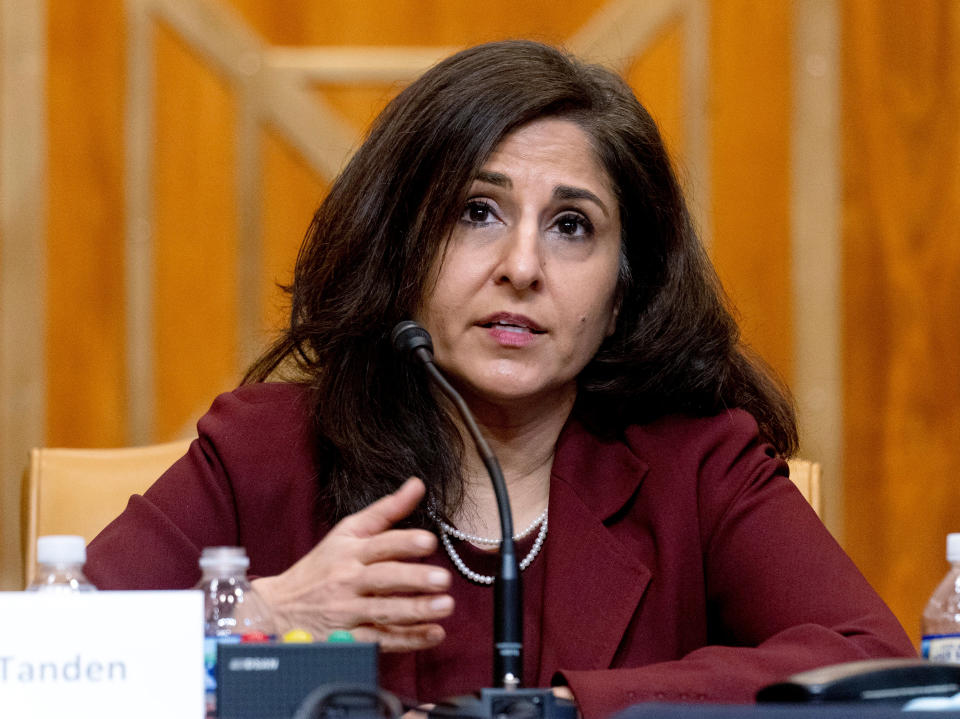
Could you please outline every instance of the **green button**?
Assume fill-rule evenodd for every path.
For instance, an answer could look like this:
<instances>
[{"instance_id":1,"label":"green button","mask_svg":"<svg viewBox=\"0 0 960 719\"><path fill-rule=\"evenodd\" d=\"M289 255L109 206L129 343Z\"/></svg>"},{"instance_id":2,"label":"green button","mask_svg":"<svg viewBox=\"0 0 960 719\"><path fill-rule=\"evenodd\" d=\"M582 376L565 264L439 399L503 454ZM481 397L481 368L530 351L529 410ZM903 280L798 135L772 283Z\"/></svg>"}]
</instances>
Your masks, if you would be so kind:
<instances>
[{"instance_id":1,"label":"green button","mask_svg":"<svg viewBox=\"0 0 960 719\"><path fill-rule=\"evenodd\" d=\"M353 642L354 638L350 631L343 630L336 630L329 635L326 642L333 643L346 643Z\"/></svg>"}]
</instances>

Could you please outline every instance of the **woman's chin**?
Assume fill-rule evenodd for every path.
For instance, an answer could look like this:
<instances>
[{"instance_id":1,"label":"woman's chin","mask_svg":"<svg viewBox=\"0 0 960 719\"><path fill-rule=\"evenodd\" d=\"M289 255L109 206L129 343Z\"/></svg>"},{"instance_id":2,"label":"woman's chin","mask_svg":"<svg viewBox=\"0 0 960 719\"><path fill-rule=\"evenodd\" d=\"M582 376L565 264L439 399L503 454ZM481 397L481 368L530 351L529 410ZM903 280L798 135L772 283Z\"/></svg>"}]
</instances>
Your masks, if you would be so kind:
<instances>
[{"instance_id":1,"label":"woman's chin","mask_svg":"<svg viewBox=\"0 0 960 719\"><path fill-rule=\"evenodd\" d=\"M465 389L465 397L472 406L487 404L505 409L515 408L525 410L536 409L547 412L552 406L559 405L570 406L575 396L576 387L574 382L564 385L553 385L530 381L500 380L474 384L470 383Z\"/></svg>"}]
</instances>

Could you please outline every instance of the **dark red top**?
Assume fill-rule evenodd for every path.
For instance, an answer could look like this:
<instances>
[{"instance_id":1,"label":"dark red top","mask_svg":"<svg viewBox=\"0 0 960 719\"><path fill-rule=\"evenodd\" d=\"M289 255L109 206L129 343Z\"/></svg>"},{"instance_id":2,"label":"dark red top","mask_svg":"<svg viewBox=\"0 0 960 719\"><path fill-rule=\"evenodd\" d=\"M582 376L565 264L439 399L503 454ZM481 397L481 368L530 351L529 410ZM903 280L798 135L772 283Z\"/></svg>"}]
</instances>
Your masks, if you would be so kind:
<instances>
[{"instance_id":1,"label":"dark red top","mask_svg":"<svg viewBox=\"0 0 960 719\"><path fill-rule=\"evenodd\" d=\"M529 686L569 683L586 718L602 717L638 701L750 702L759 687L801 670L844 661L885 656L912 656L915 650L899 625L786 476L786 467L759 438L751 416L736 410L708 418L671 417L626 429L624 441L601 441L572 420L561 434L552 470L548 536L541 554L523 574L525 611L525 683ZM199 436L185 456L142 496L132 497L125 512L90 543L86 571L92 582L104 589L187 588L199 581L198 556L205 545L243 545L248 551L253 576L279 574L307 552L329 530L313 513L317 471L311 459L307 394L295 385L260 384L220 396L198 424ZM381 684L405 700L432 701L490 686L492 669L492 590L461 578L442 550L427 560L453 569L456 611L445 623L449 638L439 647L422 652L381 655ZM464 559L481 573L485 557L475 551Z\"/></svg>"}]
</instances>

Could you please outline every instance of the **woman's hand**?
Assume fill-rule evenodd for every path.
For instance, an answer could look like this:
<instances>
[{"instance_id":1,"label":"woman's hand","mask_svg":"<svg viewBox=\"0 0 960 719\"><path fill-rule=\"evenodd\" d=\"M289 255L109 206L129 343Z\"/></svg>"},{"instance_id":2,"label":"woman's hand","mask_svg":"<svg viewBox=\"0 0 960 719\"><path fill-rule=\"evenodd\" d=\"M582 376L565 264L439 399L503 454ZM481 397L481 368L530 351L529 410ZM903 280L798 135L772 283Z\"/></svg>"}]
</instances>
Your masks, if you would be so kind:
<instances>
[{"instance_id":1,"label":"woman's hand","mask_svg":"<svg viewBox=\"0 0 960 719\"><path fill-rule=\"evenodd\" d=\"M305 629L318 638L325 638L334 630L349 630L358 641L378 642L384 651L401 651L423 649L439 644L446 636L437 621L453 612L453 598L444 592L450 586L451 576L446 569L408 561L433 554L437 545L436 537L428 531L417 529L400 530L392 528L395 523L409 515L423 498L426 489L419 479L411 478L396 491L341 521L306 555L281 575L253 580L254 587L271 608L278 634L293 628Z\"/></svg>"}]
</instances>

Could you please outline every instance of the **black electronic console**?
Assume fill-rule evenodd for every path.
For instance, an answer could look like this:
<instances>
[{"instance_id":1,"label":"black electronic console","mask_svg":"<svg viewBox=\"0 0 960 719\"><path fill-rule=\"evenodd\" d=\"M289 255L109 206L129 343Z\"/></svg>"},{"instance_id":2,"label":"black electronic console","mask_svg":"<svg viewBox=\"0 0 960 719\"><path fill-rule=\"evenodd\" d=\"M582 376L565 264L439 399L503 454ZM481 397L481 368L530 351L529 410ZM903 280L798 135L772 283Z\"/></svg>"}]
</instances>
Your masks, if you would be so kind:
<instances>
[{"instance_id":1,"label":"black electronic console","mask_svg":"<svg viewBox=\"0 0 960 719\"><path fill-rule=\"evenodd\" d=\"M219 716L234 719L288 719L296 714L309 696L319 688L326 693L313 703L337 709L334 713L343 719L384 715L378 687L378 648L374 643L287 643L270 642L225 644L218 645L217 676L217 706Z\"/></svg>"},{"instance_id":2,"label":"black electronic console","mask_svg":"<svg viewBox=\"0 0 960 719\"><path fill-rule=\"evenodd\" d=\"M557 697L548 689L495 689L488 688L480 690L479 695L470 695L440 702L427 714L432 719L577 719L577 709L573 702Z\"/></svg>"},{"instance_id":3,"label":"black electronic console","mask_svg":"<svg viewBox=\"0 0 960 719\"><path fill-rule=\"evenodd\" d=\"M832 665L795 674L783 681L764 687L756 696L758 702L802 703L866 702L902 704L919 697L945 697L960 693L960 665L935 662L914 658L857 661Z\"/></svg>"},{"instance_id":4,"label":"black electronic console","mask_svg":"<svg viewBox=\"0 0 960 719\"><path fill-rule=\"evenodd\" d=\"M522 687L522 653L523 619L521 578L513 540L513 524L507 489L498 460L484 438L467 404L434 363L432 339L423 327L412 321L403 321L396 325L391 334L392 344L398 352L424 368L429 378L457 409L489 474L496 498L501 528L500 565L494 584L494 614L493 683L497 687L481 689L478 694L458 697L438 703L428 715L435 719L576 719L576 709L573 702L555 697L549 688L532 689Z\"/></svg>"},{"instance_id":5,"label":"black electronic console","mask_svg":"<svg viewBox=\"0 0 960 719\"><path fill-rule=\"evenodd\" d=\"M320 686L305 698L292 719L399 719L404 712L401 702L393 695L388 692L365 685L337 684L329 684Z\"/></svg>"}]
</instances>

